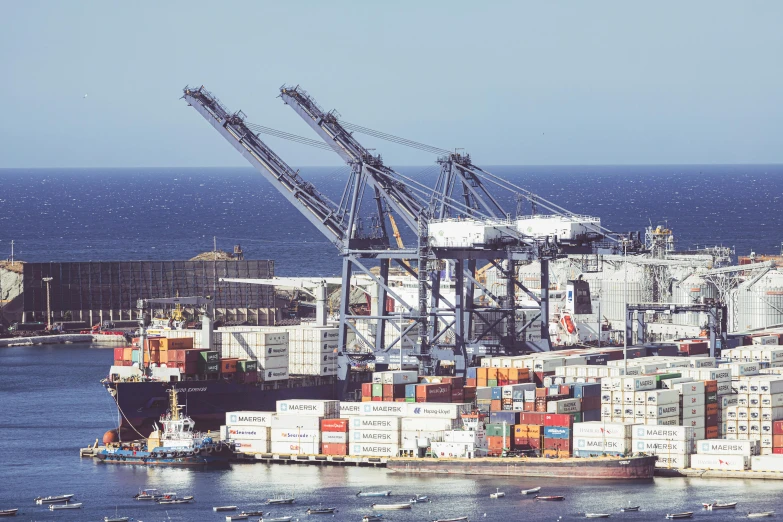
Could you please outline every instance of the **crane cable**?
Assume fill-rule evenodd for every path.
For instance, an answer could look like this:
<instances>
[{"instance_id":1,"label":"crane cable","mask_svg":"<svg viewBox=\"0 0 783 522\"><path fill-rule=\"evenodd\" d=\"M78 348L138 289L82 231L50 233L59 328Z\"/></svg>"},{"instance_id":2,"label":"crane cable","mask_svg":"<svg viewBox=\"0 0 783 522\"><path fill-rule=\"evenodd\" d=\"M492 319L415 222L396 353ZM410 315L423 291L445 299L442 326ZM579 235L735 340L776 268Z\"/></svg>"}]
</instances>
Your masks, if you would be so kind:
<instances>
[{"instance_id":1,"label":"crane cable","mask_svg":"<svg viewBox=\"0 0 783 522\"><path fill-rule=\"evenodd\" d=\"M251 130L257 133L261 133L272 136L284 139L301 144L324 150L334 151L328 144L321 141L304 137L252 123L245 122L245 125Z\"/></svg>"},{"instance_id":2,"label":"crane cable","mask_svg":"<svg viewBox=\"0 0 783 522\"><path fill-rule=\"evenodd\" d=\"M379 131L355 124L340 120L340 124L347 129L350 130L402 145L439 155L450 154L452 151L445 149L429 145Z\"/></svg>"}]
</instances>

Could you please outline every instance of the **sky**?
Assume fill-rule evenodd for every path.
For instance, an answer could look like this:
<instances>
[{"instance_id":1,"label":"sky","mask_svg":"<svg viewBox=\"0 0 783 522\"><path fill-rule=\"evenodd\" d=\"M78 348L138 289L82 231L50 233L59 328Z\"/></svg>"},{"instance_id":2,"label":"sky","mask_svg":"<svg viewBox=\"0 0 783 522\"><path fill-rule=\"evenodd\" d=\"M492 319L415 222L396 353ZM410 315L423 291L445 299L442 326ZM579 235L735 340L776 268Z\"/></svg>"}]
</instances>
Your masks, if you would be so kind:
<instances>
[{"instance_id":1,"label":"sky","mask_svg":"<svg viewBox=\"0 0 783 522\"><path fill-rule=\"evenodd\" d=\"M300 84L326 109L337 109L344 120L446 149L465 148L479 165L549 165L783 163L783 67L779 66L783 52L783 2L668 1L650 2L604 1L375 1L129 2L79 1L59 2L8 0L0 8L0 97L4 111L0 123L0 168L65 167L189 167L246 165L245 160L180 97L184 85L205 86L232 110L242 109L251 122L317 139L315 133L277 97L282 84ZM265 137L268 144L292 166L341 165L339 157L330 152ZM379 151L389 165L428 165L436 159L433 155L359 135L360 142Z\"/></svg>"}]
</instances>

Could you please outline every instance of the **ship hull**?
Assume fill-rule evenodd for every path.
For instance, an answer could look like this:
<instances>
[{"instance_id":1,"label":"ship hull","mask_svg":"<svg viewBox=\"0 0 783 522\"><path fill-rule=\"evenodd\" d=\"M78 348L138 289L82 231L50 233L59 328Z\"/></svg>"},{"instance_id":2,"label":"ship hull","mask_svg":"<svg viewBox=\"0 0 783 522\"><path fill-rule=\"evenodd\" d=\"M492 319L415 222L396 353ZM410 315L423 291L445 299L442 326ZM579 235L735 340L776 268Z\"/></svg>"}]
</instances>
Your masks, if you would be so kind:
<instances>
[{"instance_id":1,"label":"ship hull","mask_svg":"<svg viewBox=\"0 0 783 522\"><path fill-rule=\"evenodd\" d=\"M133 465L190 468L224 468L229 467L229 460L233 457L233 453L228 446L220 446L206 453L202 451L198 454L191 453L175 455L170 452L152 452L121 449L111 451L107 450L94 455L100 464Z\"/></svg>"},{"instance_id":2,"label":"ship hull","mask_svg":"<svg viewBox=\"0 0 783 522\"><path fill-rule=\"evenodd\" d=\"M276 383L236 383L223 380L208 381L185 381L173 383L157 382L109 382L105 384L117 404L120 414L120 434L122 439L146 437L153 429L153 425L169 408L168 390L173 386L177 387L179 404L184 405L188 414L195 422L199 431L216 430L225 423L225 414L229 411L275 411L277 400L304 399L338 399L338 385L335 380L319 382L299 381L292 380Z\"/></svg>"},{"instance_id":3,"label":"ship hull","mask_svg":"<svg viewBox=\"0 0 783 522\"><path fill-rule=\"evenodd\" d=\"M559 459L537 458L482 458L466 459L396 458L387 460L387 469L397 472L414 473L508 476L586 479L633 480L653 480L657 457L652 456L623 458L567 458Z\"/></svg>"}]
</instances>

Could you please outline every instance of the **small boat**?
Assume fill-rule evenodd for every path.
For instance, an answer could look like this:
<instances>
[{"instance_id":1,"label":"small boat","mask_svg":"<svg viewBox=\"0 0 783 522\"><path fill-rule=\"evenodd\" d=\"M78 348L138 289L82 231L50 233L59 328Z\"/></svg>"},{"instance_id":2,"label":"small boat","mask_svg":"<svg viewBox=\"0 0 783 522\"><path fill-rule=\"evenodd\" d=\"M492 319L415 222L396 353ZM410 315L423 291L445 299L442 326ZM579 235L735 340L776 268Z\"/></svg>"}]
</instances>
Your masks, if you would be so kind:
<instances>
[{"instance_id":1,"label":"small boat","mask_svg":"<svg viewBox=\"0 0 783 522\"><path fill-rule=\"evenodd\" d=\"M679 519L692 518L693 516L693 512L683 512L681 513L677 513L667 514L665 518L668 519Z\"/></svg>"},{"instance_id":2,"label":"small boat","mask_svg":"<svg viewBox=\"0 0 783 522\"><path fill-rule=\"evenodd\" d=\"M541 489L541 487L537 487L535 488L528 489L524 490L521 490L521 494L526 495L539 493Z\"/></svg>"},{"instance_id":3,"label":"small boat","mask_svg":"<svg viewBox=\"0 0 783 522\"><path fill-rule=\"evenodd\" d=\"M230 506L221 506L213 507L213 511L215 512L228 511L235 511L238 507L234 505Z\"/></svg>"},{"instance_id":4,"label":"small boat","mask_svg":"<svg viewBox=\"0 0 783 522\"><path fill-rule=\"evenodd\" d=\"M775 512L773 511L768 511L766 512L765 512L748 513L747 517L750 518L761 518L770 517L774 516Z\"/></svg>"},{"instance_id":5,"label":"small boat","mask_svg":"<svg viewBox=\"0 0 783 522\"><path fill-rule=\"evenodd\" d=\"M731 509L735 509L737 505L737 502L727 503L714 502L709 504L703 503L703 505L706 509L710 510Z\"/></svg>"},{"instance_id":6,"label":"small boat","mask_svg":"<svg viewBox=\"0 0 783 522\"><path fill-rule=\"evenodd\" d=\"M45 497L38 497L35 499L35 503L40 505L45 504L58 503L67 502L72 499L76 495L72 494L68 494L66 495L61 495Z\"/></svg>"},{"instance_id":7,"label":"small boat","mask_svg":"<svg viewBox=\"0 0 783 522\"><path fill-rule=\"evenodd\" d=\"M535 498L536 500L549 501L562 501L564 500L564 496L544 496L536 495Z\"/></svg>"},{"instance_id":8,"label":"small boat","mask_svg":"<svg viewBox=\"0 0 783 522\"><path fill-rule=\"evenodd\" d=\"M469 522L467 516L463 517L461 517L446 519L440 519L433 521L436 522Z\"/></svg>"},{"instance_id":9,"label":"small boat","mask_svg":"<svg viewBox=\"0 0 783 522\"><path fill-rule=\"evenodd\" d=\"M370 514L368 515L364 515L362 519L362 522L378 522L383 520L382 515Z\"/></svg>"},{"instance_id":10,"label":"small boat","mask_svg":"<svg viewBox=\"0 0 783 522\"><path fill-rule=\"evenodd\" d=\"M490 494L490 498L495 499L501 498L505 497L505 493L499 491L499 488L496 488L496 492Z\"/></svg>"},{"instance_id":11,"label":"small boat","mask_svg":"<svg viewBox=\"0 0 783 522\"><path fill-rule=\"evenodd\" d=\"M104 522L129 522L130 518L131 517L120 517L114 516L116 517L104 517Z\"/></svg>"},{"instance_id":12,"label":"small boat","mask_svg":"<svg viewBox=\"0 0 783 522\"><path fill-rule=\"evenodd\" d=\"M266 504L270 505L281 504L292 504L296 501L294 497L276 496L267 500Z\"/></svg>"},{"instance_id":13,"label":"small boat","mask_svg":"<svg viewBox=\"0 0 783 522\"><path fill-rule=\"evenodd\" d=\"M18 507L14 509L10 509L0 510L0 517L7 517L16 516L18 511Z\"/></svg>"},{"instance_id":14,"label":"small boat","mask_svg":"<svg viewBox=\"0 0 783 522\"><path fill-rule=\"evenodd\" d=\"M66 503L62 504L52 504L49 506L49 510L54 511L54 510L75 509L80 509L83 504L81 503Z\"/></svg>"},{"instance_id":15,"label":"small boat","mask_svg":"<svg viewBox=\"0 0 783 522\"><path fill-rule=\"evenodd\" d=\"M161 499L157 500L158 504L164 505L183 504L187 504L192 501L192 497L188 498L184 498L178 499L180 498Z\"/></svg>"},{"instance_id":16,"label":"small boat","mask_svg":"<svg viewBox=\"0 0 783 522\"><path fill-rule=\"evenodd\" d=\"M620 509L623 512L636 512L640 511L640 506L630 506L630 505Z\"/></svg>"},{"instance_id":17,"label":"small boat","mask_svg":"<svg viewBox=\"0 0 783 522\"><path fill-rule=\"evenodd\" d=\"M361 491L357 493L357 497L386 497L391 495L390 489L385 491L366 491L368 492Z\"/></svg>"},{"instance_id":18,"label":"small boat","mask_svg":"<svg viewBox=\"0 0 783 522\"><path fill-rule=\"evenodd\" d=\"M248 515L240 513L241 514L231 515L227 515L225 518L227 522L230 522L236 520L246 520L250 517Z\"/></svg>"},{"instance_id":19,"label":"small boat","mask_svg":"<svg viewBox=\"0 0 783 522\"><path fill-rule=\"evenodd\" d=\"M282 517L276 517L272 518L264 517L259 520L259 522L292 522L293 518L292 516L284 516Z\"/></svg>"},{"instance_id":20,"label":"small boat","mask_svg":"<svg viewBox=\"0 0 783 522\"><path fill-rule=\"evenodd\" d=\"M158 489L148 489L140 490L138 494L134 495L134 500L154 500L162 495L161 494Z\"/></svg>"},{"instance_id":21,"label":"small boat","mask_svg":"<svg viewBox=\"0 0 783 522\"><path fill-rule=\"evenodd\" d=\"M336 512L338 508L328 507L319 507L317 508L309 508L306 512L307 515L320 514L332 514Z\"/></svg>"},{"instance_id":22,"label":"small boat","mask_svg":"<svg viewBox=\"0 0 783 522\"><path fill-rule=\"evenodd\" d=\"M611 514L601 513L586 513L584 518L609 518Z\"/></svg>"},{"instance_id":23,"label":"small boat","mask_svg":"<svg viewBox=\"0 0 783 522\"><path fill-rule=\"evenodd\" d=\"M410 502L412 504L426 502L431 502L431 500L428 496L424 495L417 495L411 499Z\"/></svg>"},{"instance_id":24,"label":"small boat","mask_svg":"<svg viewBox=\"0 0 783 522\"><path fill-rule=\"evenodd\" d=\"M396 510L411 509L412 505L408 501L408 503L383 504L372 504L370 507L374 510Z\"/></svg>"},{"instance_id":25,"label":"small boat","mask_svg":"<svg viewBox=\"0 0 783 522\"><path fill-rule=\"evenodd\" d=\"M239 515L247 515L248 517L253 516L253 517L258 516L260 516L259 517L263 515L263 512L259 510L247 511L244 510L239 513Z\"/></svg>"}]
</instances>

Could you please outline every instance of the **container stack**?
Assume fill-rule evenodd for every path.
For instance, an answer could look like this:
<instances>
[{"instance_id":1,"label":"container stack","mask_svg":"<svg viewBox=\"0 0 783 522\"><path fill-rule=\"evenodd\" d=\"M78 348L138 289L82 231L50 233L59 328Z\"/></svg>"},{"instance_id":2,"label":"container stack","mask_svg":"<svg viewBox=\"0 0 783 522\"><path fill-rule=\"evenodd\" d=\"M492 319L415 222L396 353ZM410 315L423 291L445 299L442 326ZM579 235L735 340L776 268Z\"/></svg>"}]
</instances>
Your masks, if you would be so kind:
<instances>
[{"instance_id":1,"label":"container stack","mask_svg":"<svg viewBox=\"0 0 783 522\"><path fill-rule=\"evenodd\" d=\"M487 387L513 385L514 384L530 382L530 369L525 367L469 367L467 370L467 384L470 386Z\"/></svg>"},{"instance_id":2,"label":"container stack","mask_svg":"<svg viewBox=\"0 0 783 522\"><path fill-rule=\"evenodd\" d=\"M680 469L689 467L690 457L694 450L695 441L693 428L689 426L635 425L632 431L632 446L634 452L658 455L656 467Z\"/></svg>"},{"instance_id":3,"label":"container stack","mask_svg":"<svg viewBox=\"0 0 783 522\"><path fill-rule=\"evenodd\" d=\"M774 421L772 425L773 442L772 447L772 454L779 454L783 455L783 421Z\"/></svg>"},{"instance_id":4,"label":"container stack","mask_svg":"<svg viewBox=\"0 0 783 522\"><path fill-rule=\"evenodd\" d=\"M271 437L270 452L281 454L321 454L321 420L326 419L332 419L339 418L339 401L333 400L283 400L277 402L276 414L271 419Z\"/></svg>"},{"instance_id":5,"label":"container stack","mask_svg":"<svg viewBox=\"0 0 783 522\"><path fill-rule=\"evenodd\" d=\"M679 425L693 428L695 440L701 440L706 438L706 428L705 419L706 411L705 400L706 386L704 381L690 381L692 382L678 383L673 385L674 390L679 391L680 420ZM714 387L716 381L710 381Z\"/></svg>"},{"instance_id":6,"label":"container stack","mask_svg":"<svg viewBox=\"0 0 783 522\"><path fill-rule=\"evenodd\" d=\"M235 444L236 451L244 453L267 453L270 449L270 429L274 412L236 411L226 413L226 423L221 429L222 438Z\"/></svg>"},{"instance_id":7,"label":"container stack","mask_svg":"<svg viewBox=\"0 0 783 522\"><path fill-rule=\"evenodd\" d=\"M699 441L696 445L696 454L691 456L691 468L709 470L738 471L749 469L751 456L758 454L758 441L744 440L712 439Z\"/></svg>"},{"instance_id":8,"label":"container stack","mask_svg":"<svg viewBox=\"0 0 783 522\"><path fill-rule=\"evenodd\" d=\"M340 456L348 455L349 419L321 419L321 453L325 455Z\"/></svg>"},{"instance_id":9,"label":"container stack","mask_svg":"<svg viewBox=\"0 0 783 522\"><path fill-rule=\"evenodd\" d=\"M544 419L544 446L543 455L546 457L552 457L559 458L571 456L573 437L574 416L566 414L547 414Z\"/></svg>"},{"instance_id":10,"label":"container stack","mask_svg":"<svg viewBox=\"0 0 783 522\"><path fill-rule=\"evenodd\" d=\"M544 433L546 413L524 412L520 414L519 423L514 426L513 437L513 449L528 451L534 451L543 454L544 446Z\"/></svg>"},{"instance_id":11,"label":"container stack","mask_svg":"<svg viewBox=\"0 0 783 522\"><path fill-rule=\"evenodd\" d=\"M632 439L632 424L616 423L610 423L598 421L577 423L573 425L573 455L579 457L590 457L607 455L614 456L623 456L633 452Z\"/></svg>"}]
</instances>

